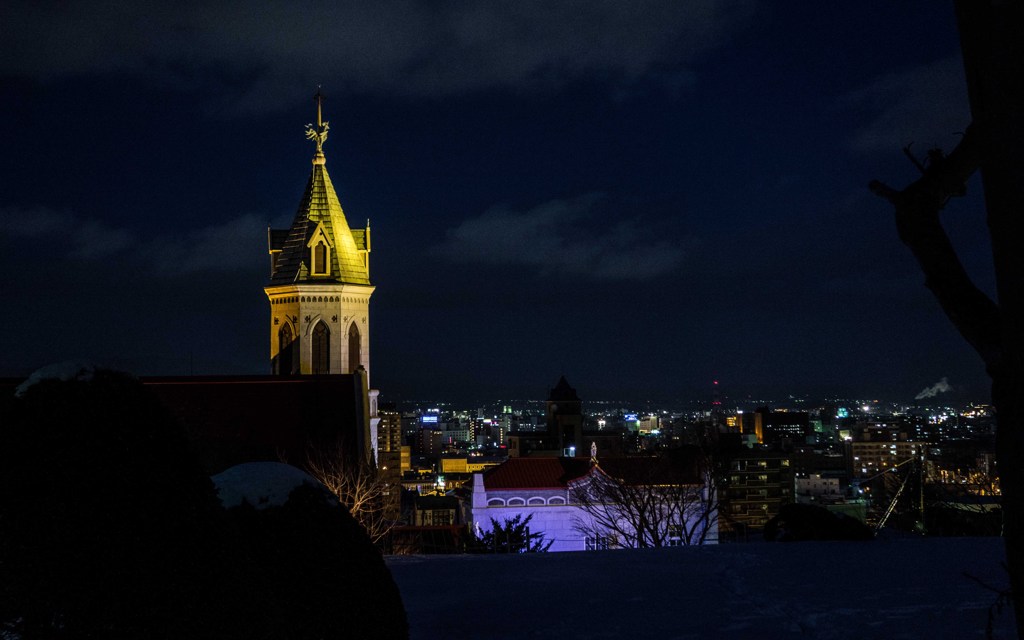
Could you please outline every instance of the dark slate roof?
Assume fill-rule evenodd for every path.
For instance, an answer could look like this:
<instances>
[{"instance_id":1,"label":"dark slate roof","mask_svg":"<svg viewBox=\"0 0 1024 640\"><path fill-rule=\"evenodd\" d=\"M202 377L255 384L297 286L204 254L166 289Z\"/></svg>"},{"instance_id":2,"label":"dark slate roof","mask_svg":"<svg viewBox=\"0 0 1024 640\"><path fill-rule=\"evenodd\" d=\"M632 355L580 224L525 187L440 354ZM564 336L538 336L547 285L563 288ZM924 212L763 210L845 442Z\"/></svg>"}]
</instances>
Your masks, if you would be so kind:
<instances>
[{"instance_id":1,"label":"dark slate roof","mask_svg":"<svg viewBox=\"0 0 1024 640\"><path fill-rule=\"evenodd\" d=\"M325 451L340 446L345 454L355 457L368 454L368 426L362 424L363 408L360 403L361 385L357 375L342 374L313 376L185 376L145 377L140 380L180 422L194 444L205 468L213 475L239 463L258 461L282 461L301 467L311 447Z\"/></svg>"},{"instance_id":2,"label":"dark slate roof","mask_svg":"<svg viewBox=\"0 0 1024 640\"><path fill-rule=\"evenodd\" d=\"M315 159L308 182L290 230L270 230L270 250L280 248L281 252L277 262L277 268L271 279L271 285L284 285L299 282L330 282L370 285L366 260L367 236L365 229L356 234L350 229L322 158ZM330 252L330 274L326 276L309 276L310 251L308 245L319 224L322 224L333 246Z\"/></svg>"},{"instance_id":3,"label":"dark slate roof","mask_svg":"<svg viewBox=\"0 0 1024 640\"><path fill-rule=\"evenodd\" d=\"M290 229L280 230L268 229L268 243L271 251L281 251L290 233Z\"/></svg>"},{"instance_id":4,"label":"dark slate roof","mask_svg":"<svg viewBox=\"0 0 1024 640\"><path fill-rule=\"evenodd\" d=\"M538 457L536 458L512 458L503 463L484 472L484 485L487 490L516 489L530 488L537 489L565 489L569 482L585 475L592 468L588 458Z\"/></svg>"},{"instance_id":5,"label":"dark slate roof","mask_svg":"<svg viewBox=\"0 0 1024 640\"><path fill-rule=\"evenodd\" d=\"M563 374L559 380L555 387L551 389L548 401L580 401L575 389L571 387Z\"/></svg>"}]
</instances>

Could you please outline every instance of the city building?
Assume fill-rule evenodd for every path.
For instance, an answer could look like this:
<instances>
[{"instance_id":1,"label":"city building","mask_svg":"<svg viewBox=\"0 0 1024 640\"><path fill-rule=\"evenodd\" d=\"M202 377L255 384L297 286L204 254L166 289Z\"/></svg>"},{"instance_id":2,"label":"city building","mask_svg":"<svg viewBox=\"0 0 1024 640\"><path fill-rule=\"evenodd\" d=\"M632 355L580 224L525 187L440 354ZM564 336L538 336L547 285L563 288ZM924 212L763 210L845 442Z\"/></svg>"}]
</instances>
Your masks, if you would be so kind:
<instances>
[{"instance_id":1,"label":"city building","mask_svg":"<svg viewBox=\"0 0 1024 640\"><path fill-rule=\"evenodd\" d=\"M810 425L809 414L805 412L787 411L774 411L766 409L758 409L754 414L759 424L758 437L760 442L766 444L774 444L784 442L794 444L804 444L809 436L813 435Z\"/></svg>"},{"instance_id":2,"label":"city building","mask_svg":"<svg viewBox=\"0 0 1024 640\"><path fill-rule=\"evenodd\" d=\"M598 475L606 475L632 486L646 486L655 491L672 483L681 482L692 490L692 495L710 505L714 505L713 489L705 485L689 450L679 450L676 459L683 462L671 470L686 469L681 476L673 474L670 481L665 474L666 467L659 467L657 458L651 456L603 459L574 457L539 457L511 458L503 464L474 475L471 492L464 505L466 511L465 520L478 536L492 529L492 520L500 523L518 516L531 519L529 525L532 532L543 534L545 542L552 542L549 552L614 549L625 543L616 532L607 529L593 513L580 504L580 492L590 491ZM662 518L667 528L666 546L683 544L684 531L696 531L708 543L717 542L716 513L709 513L705 523L697 510L683 508L670 514L655 514L653 518ZM686 523L677 523L672 519L682 513ZM619 522L627 532L635 525Z\"/></svg>"},{"instance_id":3,"label":"city building","mask_svg":"<svg viewBox=\"0 0 1024 640\"><path fill-rule=\"evenodd\" d=\"M730 461L728 475L720 490L719 521L719 535L722 540L746 541L761 535L764 527L771 518L777 515L783 505L793 502L794 482L791 456L786 453L755 449L736 453Z\"/></svg>"},{"instance_id":4,"label":"city building","mask_svg":"<svg viewBox=\"0 0 1024 640\"><path fill-rule=\"evenodd\" d=\"M401 513L400 499L402 474L407 467L403 467L403 455L401 417L393 406L379 407L379 419L377 437L377 466L381 479L386 484L385 497L386 502L385 511L385 517L390 520L399 520ZM408 453L406 453L406 462L408 462Z\"/></svg>"},{"instance_id":5,"label":"city building","mask_svg":"<svg viewBox=\"0 0 1024 640\"><path fill-rule=\"evenodd\" d=\"M795 478L795 496L796 502L806 504L824 504L842 501L844 497L844 493L841 487L840 478L826 476L817 473Z\"/></svg>"},{"instance_id":6,"label":"city building","mask_svg":"<svg viewBox=\"0 0 1024 640\"><path fill-rule=\"evenodd\" d=\"M590 457L593 446L601 456L620 455L622 451L622 439L619 433L599 430L584 431L584 418L582 410L582 402L574 388L570 386L565 377L561 376L555 387L551 389L545 404L546 427L544 431L516 431L508 435L508 457L543 456ZM511 414L510 406L507 413Z\"/></svg>"}]
</instances>

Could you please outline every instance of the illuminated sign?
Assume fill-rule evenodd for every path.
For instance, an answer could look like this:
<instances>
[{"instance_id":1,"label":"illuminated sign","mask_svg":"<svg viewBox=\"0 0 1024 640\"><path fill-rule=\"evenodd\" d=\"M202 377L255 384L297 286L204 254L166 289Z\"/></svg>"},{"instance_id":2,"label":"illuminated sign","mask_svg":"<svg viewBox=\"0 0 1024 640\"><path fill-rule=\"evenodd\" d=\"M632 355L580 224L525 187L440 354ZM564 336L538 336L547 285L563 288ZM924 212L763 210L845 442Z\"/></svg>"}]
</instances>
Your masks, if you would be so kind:
<instances>
[{"instance_id":1,"label":"illuminated sign","mask_svg":"<svg viewBox=\"0 0 1024 640\"><path fill-rule=\"evenodd\" d=\"M638 415L636 414L625 414L624 419L627 422L636 422L638 419Z\"/></svg>"},{"instance_id":2,"label":"illuminated sign","mask_svg":"<svg viewBox=\"0 0 1024 640\"><path fill-rule=\"evenodd\" d=\"M425 415L421 417L421 423L429 423L434 424L438 423L438 415Z\"/></svg>"}]
</instances>

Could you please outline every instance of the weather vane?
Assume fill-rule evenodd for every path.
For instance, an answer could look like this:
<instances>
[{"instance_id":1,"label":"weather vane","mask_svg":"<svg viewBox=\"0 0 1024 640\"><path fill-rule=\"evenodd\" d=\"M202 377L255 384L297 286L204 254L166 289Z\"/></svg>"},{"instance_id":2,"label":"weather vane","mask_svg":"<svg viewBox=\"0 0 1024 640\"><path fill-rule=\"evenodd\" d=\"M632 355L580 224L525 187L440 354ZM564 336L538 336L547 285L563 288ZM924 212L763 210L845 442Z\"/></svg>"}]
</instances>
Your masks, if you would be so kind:
<instances>
[{"instance_id":1,"label":"weather vane","mask_svg":"<svg viewBox=\"0 0 1024 640\"><path fill-rule=\"evenodd\" d=\"M319 85L317 91L314 96L314 100L317 105L317 123L315 127L312 123L307 124L305 133L308 140L313 140L316 144L316 153L319 157L323 155L322 147L327 138L329 127L329 123L322 120L322 103L324 98Z\"/></svg>"}]
</instances>

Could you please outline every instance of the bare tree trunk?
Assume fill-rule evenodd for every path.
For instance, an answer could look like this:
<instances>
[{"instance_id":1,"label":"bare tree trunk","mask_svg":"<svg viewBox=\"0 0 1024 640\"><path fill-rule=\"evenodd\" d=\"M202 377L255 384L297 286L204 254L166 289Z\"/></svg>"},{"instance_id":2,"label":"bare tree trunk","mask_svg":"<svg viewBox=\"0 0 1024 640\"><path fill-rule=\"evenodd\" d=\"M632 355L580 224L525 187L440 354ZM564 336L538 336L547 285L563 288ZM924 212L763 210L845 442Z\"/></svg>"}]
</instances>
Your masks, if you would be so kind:
<instances>
[{"instance_id":1,"label":"bare tree trunk","mask_svg":"<svg viewBox=\"0 0 1024 640\"><path fill-rule=\"evenodd\" d=\"M992 398L997 414L997 461L1002 492L1003 528L1018 637L1024 640L1024 424L1024 309L1024 199L1024 43L1024 2L1001 0L955 0L955 4L973 121L961 143L948 157L933 155L921 178L900 192L875 181L871 188L894 203L899 236L912 251L945 313L984 361L992 381ZM939 211L950 197L961 194L967 178L980 168L996 275L997 301L993 302L971 283L939 222Z\"/></svg>"},{"instance_id":2,"label":"bare tree trunk","mask_svg":"<svg viewBox=\"0 0 1024 640\"><path fill-rule=\"evenodd\" d=\"M993 380L993 401L997 414L997 460L1002 491L1004 537L1019 638L1024 639L1024 479L1024 406L1024 287L1024 219L1024 161L1024 6L1019 2L957 0L956 7L973 120L983 124L983 153L980 167L992 244L1000 322L999 333L1000 355L998 362L988 368Z\"/></svg>"}]
</instances>

